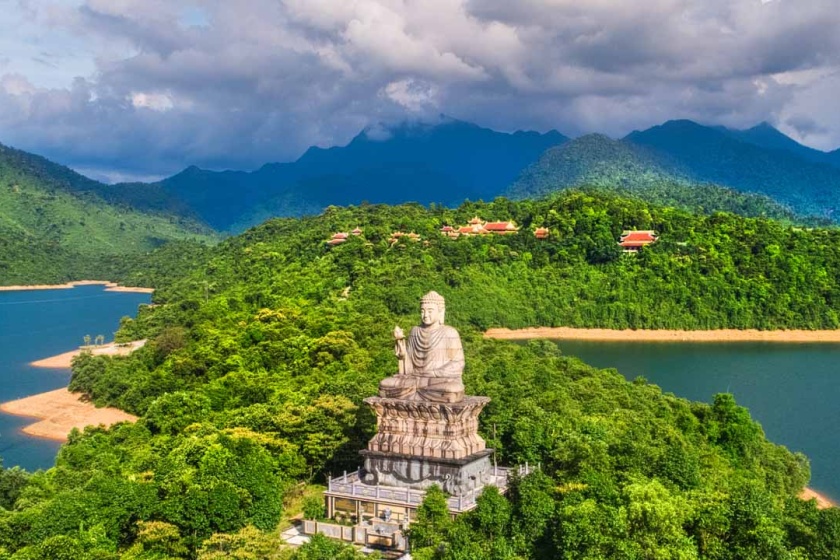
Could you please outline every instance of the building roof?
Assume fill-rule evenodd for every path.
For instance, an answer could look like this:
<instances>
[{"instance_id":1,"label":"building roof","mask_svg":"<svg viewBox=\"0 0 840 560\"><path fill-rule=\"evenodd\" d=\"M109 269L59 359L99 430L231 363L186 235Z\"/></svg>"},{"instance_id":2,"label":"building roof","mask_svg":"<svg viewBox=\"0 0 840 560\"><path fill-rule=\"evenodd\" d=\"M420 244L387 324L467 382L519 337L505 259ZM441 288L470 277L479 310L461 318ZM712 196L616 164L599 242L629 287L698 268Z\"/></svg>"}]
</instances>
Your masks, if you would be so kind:
<instances>
[{"instance_id":1,"label":"building roof","mask_svg":"<svg viewBox=\"0 0 840 560\"><path fill-rule=\"evenodd\" d=\"M488 231L494 232L499 231L515 231L518 229L515 224L511 220L506 222L489 222L484 224L484 228Z\"/></svg>"},{"instance_id":2,"label":"building roof","mask_svg":"<svg viewBox=\"0 0 840 560\"><path fill-rule=\"evenodd\" d=\"M345 232L336 232L332 237L332 239L347 239L349 235Z\"/></svg>"},{"instance_id":3,"label":"building roof","mask_svg":"<svg viewBox=\"0 0 840 560\"><path fill-rule=\"evenodd\" d=\"M481 219L476 216L468 222L469 224L474 225L481 224L483 223Z\"/></svg>"},{"instance_id":4,"label":"building roof","mask_svg":"<svg viewBox=\"0 0 840 560\"><path fill-rule=\"evenodd\" d=\"M459 233L468 235L475 234L481 234L487 232L481 224L473 224L475 225L463 226L458 229Z\"/></svg>"},{"instance_id":5,"label":"building roof","mask_svg":"<svg viewBox=\"0 0 840 560\"><path fill-rule=\"evenodd\" d=\"M621 241L622 243L627 242L651 243L657 240L657 237L653 231L629 231L622 234Z\"/></svg>"},{"instance_id":6,"label":"building roof","mask_svg":"<svg viewBox=\"0 0 840 560\"><path fill-rule=\"evenodd\" d=\"M658 238L653 230L639 230L637 231L627 231L623 232L619 245L625 249L632 248L639 248L652 243L656 241Z\"/></svg>"},{"instance_id":7,"label":"building roof","mask_svg":"<svg viewBox=\"0 0 840 560\"><path fill-rule=\"evenodd\" d=\"M452 227L447 225L448 226L443 226L440 231L446 233L454 231L454 227L453 229Z\"/></svg>"},{"instance_id":8,"label":"building roof","mask_svg":"<svg viewBox=\"0 0 840 560\"><path fill-rule=\"evenodd\" d=\"M363 233L363 230L358 227L356 227L351 233L354 235L359 235Z\"/></svg>"}]
</instances>

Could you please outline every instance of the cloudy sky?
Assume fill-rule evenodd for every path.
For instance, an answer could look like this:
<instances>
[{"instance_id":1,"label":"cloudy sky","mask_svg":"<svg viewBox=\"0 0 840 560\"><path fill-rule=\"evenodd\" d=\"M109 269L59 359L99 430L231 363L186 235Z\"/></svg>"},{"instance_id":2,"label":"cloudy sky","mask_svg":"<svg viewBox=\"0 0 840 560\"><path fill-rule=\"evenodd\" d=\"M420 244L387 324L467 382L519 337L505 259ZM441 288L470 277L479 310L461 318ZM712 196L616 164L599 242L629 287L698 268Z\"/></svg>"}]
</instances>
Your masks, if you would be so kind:
<instances>
[{"instance_id":1,"label":"cloudy sky","mask_svg":"<svg viewBox=\"0 0 840 560\"><path fill-rule=\"evenodd\" d=\"M742 128L767 120L805 144L825 150L840 148L840 10L835 0L149 0L0 0L0 143L40 153L101 179L146 178L171 174L192 163L207 168L252 169L265 162L294 160L310 145L344 144L366 125L405 119L431 119L442 113L502 131L557 129L570 136L599 131L615 137L677 117Z\"/></svg>"}]
</instances>

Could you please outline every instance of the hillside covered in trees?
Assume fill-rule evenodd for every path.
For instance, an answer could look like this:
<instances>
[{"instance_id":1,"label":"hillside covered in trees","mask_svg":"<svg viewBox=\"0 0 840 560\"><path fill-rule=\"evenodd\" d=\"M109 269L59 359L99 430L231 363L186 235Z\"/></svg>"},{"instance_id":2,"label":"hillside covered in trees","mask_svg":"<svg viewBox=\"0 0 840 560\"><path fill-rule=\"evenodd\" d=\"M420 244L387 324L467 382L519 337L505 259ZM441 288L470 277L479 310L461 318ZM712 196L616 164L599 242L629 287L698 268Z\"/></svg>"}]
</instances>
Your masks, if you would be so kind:
<instances>
[{"instance_id":1,"label":"hillside covered in trees","mask_svg":"<svg viewBox=\"0 0 840 560\"><path fill-rule=\"evenodd\" d=\"M96 276L96 264L103 255L132 255L146 252L171 240L193 240L214 241L215 235L211 229L183 213L188 211L174 203L155 202L154 189L138 188L137 198L146 199L146 207L139 208L127 202L131 189L127 187L110 187L84 177L67 168L35 155L0 145L0 285L61 282L74 278Z\"/></svg>"},{"instance_id":2,"label":"hillside covered in trees","mask_svg":"<svg viewBox=\"0 0 840 560\"><path fill-rule=\"evenodd\" d=\"M809 478L808 460L766 440L760 426L727 394L706 405L677 398L640 379L629 383L617 372L592 368L543 341L523 345L482 339L483 328L540 325L671 328L838 328L840 232L829 229L808 230L727 214L697 215L603 194L570 192L545 201L472 203L455 210L414 205L330 208L318 218L274 220L211 248L161 250L132 263L112 259L106 266L115 280L156 286L155 303L121 324L120 339L150 338L150 343L128 358L83 357L75 361L71 389L141 416L138 423L74 433L50 471L31 474L4 470L0 486L0 557L106 559L225 558L354 558L353 552L321 539L295 552L280 549L276 527L299 501L300 483L321 481L328 474L356 468L375 421L362 402L396 366L390 342L393 325L416 325L418 297L432 288L447 297L447 322L460 330L466 351L466 391L491 397L480 429L502 464L541 463L540 472L515 482L508 500L487 491L475 511L452 523L439 515L439 498L430 496L413 534L416 558L594 558L829 559L840 552L840 513L795 498ZM439 235L441 225L463 223L475 214L488 219L515 219L524 229L518 235L451 239ZM657 229L661 240L632 257L617 252L617 234L628 228ZM331 234L359 226L365 233L333 248L323 243ZM394 230L419 232L422 241L387 241ZM549 240L535 240L530 227L550 227Z\"/></svg>"},{"instance_id":3,"label":"hillside covered in trees","mask_svg":"<svg viewBox=\"0 0 840 560\"><path fill-rule=\"evenodd\" d=\"M827 224L830 220L797 214L789 207L766 195L738 190L704 182L703 174L697 174L674 158L645 147L621 140L614 140L600 134L590 134L546 150L538 161L527 167L506 192L511 198L522 199L546 196L562 190L588 188L640 199L658 205L671 206L699 213L728 212L750 217L767 217L790 222Z\"/></svg>"},{"instance_id":4,"label":"hillside covered in trees","mask_svg":"<svg viewBox=\"0 0 840 560\"><path fill-rule=\"evenodd\" d=\"M765 134L756 134L755 130L738 133L700 125L689 120L676 120L642 131L636 131L626 136L623 141L647 148L676 161L684 168L689 170L696 181L723 185L744 192L760 193L789 206L799 214L836 218L834 214L840 206L838 191L840 184L840 171L832 153L823 153L823 162L816 162L802 149L794 149L793 145L805 147L791 142L783 144L768 141Z\"/></svg>"}]
</instances>

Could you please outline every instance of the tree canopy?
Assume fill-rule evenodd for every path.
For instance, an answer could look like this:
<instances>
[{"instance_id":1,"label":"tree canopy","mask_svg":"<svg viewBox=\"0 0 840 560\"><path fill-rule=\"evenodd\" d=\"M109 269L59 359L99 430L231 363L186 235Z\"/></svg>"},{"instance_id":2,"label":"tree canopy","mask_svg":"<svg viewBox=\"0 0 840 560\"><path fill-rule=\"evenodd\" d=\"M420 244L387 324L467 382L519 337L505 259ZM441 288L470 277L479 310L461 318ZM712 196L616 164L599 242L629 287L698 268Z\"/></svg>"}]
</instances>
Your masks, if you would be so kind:
<instances>
[{"instance_id":1,"label":"tree canopy","mask_svg":"<svg viewBox=\"0 0 840 560\"><path fill-rule=\"evenodd\" d=\"M396 370L390 335L394 324L415 325L420 295L433 289L447 297L447 322L460 330L466 354L465 382L468 393L491 396L479 428L501 464L539 463L540 471L512 482L507 498L488 488L473 511L453 521L441 515L437 493L431 491L412 532L420 558L708 558L833 558L840 549L839 514L795 498L809 478L808 459L767 441L760 426L727 394L709 403L693 403L666 393L641 379L628 383L617 371L593 369L546 340L519 344L483 339L484 328L553 325L666 328L832 328L837 326L838 231L798 229L765 219L747 219L728 214L701 216L604 194L573 192L546 201L468 203L456 210L412 205L333 208L314 218L274 220L214 247L185 253L166 248L130 263L111 262L106 270L117 280L156 286L155 303L121 324L120 337L151 340L129 357L83 356L75 361L71 389L141 416L137 423L74 432L49 471L27 474L8 469L0 479L0 558L58 558L68 550L76 558L213 558L228 550L247 558L267 558L291 487L359 466L358 452L374 433L374 417L361 400L376 393L378 381ZM514 219L524 229L518 235L453 239L439 235L441 225L463 223L476 214L486 219ZM614 251L620 231L633 228L658 230L661 240L632 257ZM353 558L354 551L316 538L297 558ZM333 248L323 242L334 233L359 226L365 233ZM423 240L387 241L394 230L417 231ZM537 241L528 229L548 226L551 238Z\"/></svg>"}]
</instances>

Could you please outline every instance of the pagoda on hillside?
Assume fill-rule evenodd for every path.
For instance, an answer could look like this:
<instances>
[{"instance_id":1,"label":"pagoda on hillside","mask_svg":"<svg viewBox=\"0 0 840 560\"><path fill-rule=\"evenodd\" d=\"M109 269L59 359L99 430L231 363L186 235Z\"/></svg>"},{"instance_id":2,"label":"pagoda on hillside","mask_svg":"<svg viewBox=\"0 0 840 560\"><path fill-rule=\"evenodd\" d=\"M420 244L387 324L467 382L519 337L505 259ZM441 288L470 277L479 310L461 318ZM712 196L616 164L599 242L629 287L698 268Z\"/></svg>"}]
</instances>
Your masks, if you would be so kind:
<instances>
[{"instance_id":1,"label":"pagoda on hillside","mask_svg":"<svg viewBox=\"0 0 840 560\"><path fill-rule=\"evenodd\" d=\"M469 221L467 225L455 227L449 226L445 226L441 228L441 234L454 239L462 236L489 235L487 234L505 235L518 233L519 229L513 221L491 222L486 222L476 216Z\"/></svg>"},{"instance_id":2,"label":"pagoda on hillside","mask_svg":"<svg viewBox=\"0 0 840 560\"><path fill-rule=\"evenodd\" d=\"M658 237L655 231L651 230L625 230L622 234L619 243L625 253L636 253L643 247L657 241Z\"/></svg>"},{"instance_id":3,"label":"pagoda on hillside","mask_svg":"<svg viewBox=\"0 0 840 560\"><path fill-rule=\"evenodd\" d=\"M326 244L332 246L344 243L348 240L349 235L345 232L336 232L328 241L327 239Z\"/></svg>"},{"instance_id":4,"label":"pagoda on hillside","mask_svg":"<svg viewBox=\"0 0 840 560\"><path fill-rule=\"evenodd\" d=\"M535 238L538 239L546 239L549 237L550 233L548 228L542 227L540 227L535 229L534 234Z\"/></svg>"}]
</instances>

